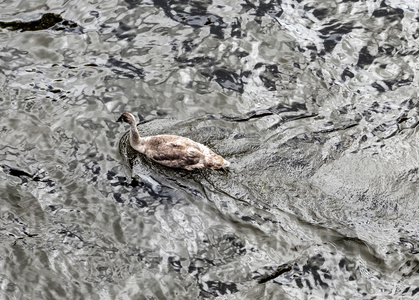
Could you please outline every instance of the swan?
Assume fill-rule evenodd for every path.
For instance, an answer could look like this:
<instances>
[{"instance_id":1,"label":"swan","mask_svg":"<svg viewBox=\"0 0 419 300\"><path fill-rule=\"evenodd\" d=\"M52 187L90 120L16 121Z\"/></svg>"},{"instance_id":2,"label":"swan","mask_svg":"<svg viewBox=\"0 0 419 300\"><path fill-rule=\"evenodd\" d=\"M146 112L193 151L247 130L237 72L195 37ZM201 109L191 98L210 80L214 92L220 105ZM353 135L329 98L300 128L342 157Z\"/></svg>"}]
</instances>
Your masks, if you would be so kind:
<instances>
[{"instance_id":1,"label":"swan","mask_svg":"<svg viewBox=\"0 0 419 300\"><path fill-rule=\"evenodd\" d=\"M230 163L222 157L211 150L207 147L188 138L174 135L158 135L154 136L140 137L138 130L137 130L135 117L130 112L125 112L118 118L117 122L124 122L130 124L130 134L129 139L131 147L137 151L145 155L152 160L162 165L173 168L177 168L189 170L200 169L218 169L229 166Z\"/></svg>"}]
</instances>

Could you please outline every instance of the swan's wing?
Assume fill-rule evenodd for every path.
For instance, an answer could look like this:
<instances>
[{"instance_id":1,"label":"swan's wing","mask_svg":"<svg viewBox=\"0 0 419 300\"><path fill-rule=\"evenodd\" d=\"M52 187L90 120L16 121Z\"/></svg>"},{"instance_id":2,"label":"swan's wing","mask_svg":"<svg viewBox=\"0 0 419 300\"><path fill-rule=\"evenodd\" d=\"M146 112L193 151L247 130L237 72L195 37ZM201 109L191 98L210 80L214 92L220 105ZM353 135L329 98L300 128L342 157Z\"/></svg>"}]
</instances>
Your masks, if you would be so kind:
<instances>
[{"instance_id":1,"label":"swan's wing","mask_svg":"<svg viewBox=\"0 0 419 300\"><path fill-rule=\"evenodd\" d=\"M150 137L147 141L147 156L158 162L164 163L164 164L178 167L182 167L195 164L199 162L202 154L197 148L191 140L185 138L170 136L158 136L154 137Z\"/></svg>"}]
</instances>

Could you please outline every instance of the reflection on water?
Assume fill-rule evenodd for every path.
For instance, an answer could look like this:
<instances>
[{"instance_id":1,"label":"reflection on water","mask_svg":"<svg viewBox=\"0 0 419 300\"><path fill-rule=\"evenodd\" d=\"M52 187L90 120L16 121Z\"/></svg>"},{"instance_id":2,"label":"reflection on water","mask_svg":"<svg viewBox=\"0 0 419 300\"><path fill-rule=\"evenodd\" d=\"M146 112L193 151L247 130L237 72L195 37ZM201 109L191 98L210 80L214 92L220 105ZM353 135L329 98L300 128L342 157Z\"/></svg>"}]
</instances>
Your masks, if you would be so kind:
<instances>
[{"instance_id":1,"label":"reflection on water","mask_svg":"<svg viewBox=\"0 0 419 300\"><path fill-rule=\"evenodd\" d=\"M418 294L417 275L418 220L417 216L418 148L417 50L418 4L401 1L281 1L255 2L245 1L172 3L168 1L107 1L96 4L26 3L0 4L3 12L0 22L1 68L0 125L0 172L3 201L0 209L1 251L0 291L4 299L190 299L302 299L313 297L324 299L402 297L411 298ZM232 162L228 170L187 172L165 168L135 154L127 144L124 128L114 121L122 111L132 111L141 121L138 128L142 135L179 134L205 144ZM53 23L42 21L52 16Z\"/></svg>"}]
</instances>

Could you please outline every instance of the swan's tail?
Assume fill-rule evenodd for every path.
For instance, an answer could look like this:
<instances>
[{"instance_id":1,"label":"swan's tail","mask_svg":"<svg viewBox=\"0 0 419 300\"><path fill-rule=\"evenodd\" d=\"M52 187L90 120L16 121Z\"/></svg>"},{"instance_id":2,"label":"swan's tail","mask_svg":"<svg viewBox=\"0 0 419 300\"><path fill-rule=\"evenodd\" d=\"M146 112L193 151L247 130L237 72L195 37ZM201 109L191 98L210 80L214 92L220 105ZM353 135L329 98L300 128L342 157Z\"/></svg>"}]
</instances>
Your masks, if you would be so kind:
<instances>
[{"instance_id":1,"label":"swan's tail","mask_svg":"<svg viewBox=\"0 0 419 300\"><path fill-rule=\"evenodd\" d=\"M205 167L207 168L214 169L218 169L229 166L230 164L230 162L229 162L220 156L214 153L214 155L212 155L205 160Z\"/></svg>"}]
</instances>

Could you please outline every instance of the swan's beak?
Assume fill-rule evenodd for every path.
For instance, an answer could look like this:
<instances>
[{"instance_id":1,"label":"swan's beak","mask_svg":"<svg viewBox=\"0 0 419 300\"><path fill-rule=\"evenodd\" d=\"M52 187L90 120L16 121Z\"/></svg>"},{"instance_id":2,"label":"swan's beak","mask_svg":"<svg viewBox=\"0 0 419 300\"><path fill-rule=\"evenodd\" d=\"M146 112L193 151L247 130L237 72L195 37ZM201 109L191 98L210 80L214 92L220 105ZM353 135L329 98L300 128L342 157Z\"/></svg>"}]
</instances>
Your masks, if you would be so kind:
<instances>
[{"instance_id":1,"label":"swan's beak","mask_svg":"<svg viewBox=\"0 0 419 300\"><path fill-rule=\"evenodd\" d=\"M123 122L123 119L121 115L116 121L117 122Z\"/></svg>"}]
</instances>

